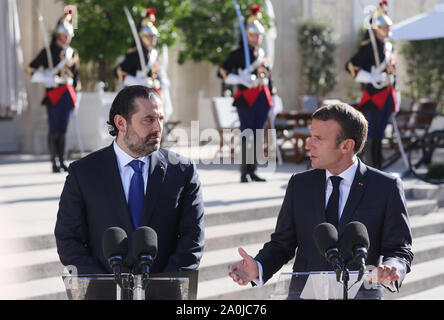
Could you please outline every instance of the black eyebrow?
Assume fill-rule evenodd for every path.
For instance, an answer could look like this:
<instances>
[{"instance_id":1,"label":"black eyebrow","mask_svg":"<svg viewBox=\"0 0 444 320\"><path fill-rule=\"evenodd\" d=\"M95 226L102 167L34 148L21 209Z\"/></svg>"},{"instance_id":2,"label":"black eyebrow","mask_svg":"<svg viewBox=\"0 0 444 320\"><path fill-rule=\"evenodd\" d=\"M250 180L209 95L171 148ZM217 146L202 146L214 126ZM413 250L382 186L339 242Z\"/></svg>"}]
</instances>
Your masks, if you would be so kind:
<instances>
[{"instance_id":1,"label":"black eyebrow","mask_svg":"<svg viewBox=\"0 0 444 320\"><path fill-rule=\"evenodd\" d=\"M155 115L151 114L147 114L149 115L146 115L142 118L147 119L145 118L153 119L158 118L162 118L165 116L162 114Z\"/></svg>"}]
</instances>

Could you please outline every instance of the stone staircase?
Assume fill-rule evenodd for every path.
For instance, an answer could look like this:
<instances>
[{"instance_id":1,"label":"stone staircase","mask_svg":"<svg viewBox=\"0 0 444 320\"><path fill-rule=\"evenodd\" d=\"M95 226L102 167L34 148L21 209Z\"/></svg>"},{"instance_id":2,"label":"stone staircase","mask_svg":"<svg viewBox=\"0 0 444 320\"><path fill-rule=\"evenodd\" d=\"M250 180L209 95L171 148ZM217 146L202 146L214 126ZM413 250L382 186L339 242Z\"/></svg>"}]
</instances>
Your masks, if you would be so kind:
<instances>
[{"instance_id":1,"label":"stone staircase","mask_svg":"<svg viewBox=\"0 0 444 320\"><path fill-rule=\"evenodd\" d=\"M207 246L201 266L198 299L268 299L273 291L278 278L278 273L262 288L248 286L244 287L239 286L232 281L227 276L228 265L240 259L236 249L241 246L253 256L261 249L264 242L269 240L269 235L274 229L277 214L281 204L259 209L260 215L256 215L256 210L239 212L222 224L213 222L211 216L207 219L206 229L207 235ZM413 237L413 251L415 256L411 271L406 278L399 294L386 294L386 299L408 298L411 294L420 299L420 291L425 291L444 284L444 208L440 208L443 197L442 192L439 187L423 183L416 180L411 180L404 183ZM280 272L291 272L293 260L282 268Z\"/></svg>"},{"instance_id":2,"label":"stone staircase","mask_svg":"<svg viewBox=\"0 0 444 320\"><path fill-rule=\"evenodd\" d=\"M200 173L206 202L206 249L200 266L198 299L231 299L268 299L272 293L278 277L277 273L264 287L238 286L227 276L228 265L240 259L236 248L242 247L250 254L254 256L273 231L290 173L280 172L267 176L269 181L265 184L238 184L237 172L227 181L220 183L220 175L227 175L226 171L219 175L209 176L204 172ZM64 176L55 178L51 175L45 175L56 181L43 180L44 189L49 191L43 192L34 191L43 199L41 203L35 203L30 200L29 208L35 209L35 216L29 218L29 230L22 232L23 236L1 238L0 253L4 261L9 261L8 266L2 268L3 274L19 275L19 277L4 279L1 299L66 299L63 283L60 276L64 267L59 262L52 233L56 216L59 195L64 181ZM422 292L436 294L434 290L444 290L444 193L439 187L408 179L404 183L414 240L413 249L415 256L411 273L407 275L400 293L395 295L387 294L386 299L410 298L423 299ZM0 210L9 209L9 215L14 208L14 200L7 201L5 197L12 194L6 192L3 198L0 194ZM0 180L0 192L13 190L6 187L6 180ZM281 272L290 272L293 261L281 268ZM239 195L249 193L250 198L245 200ZM228 201L230 197L236 195L238 200ZM14 212L14 216L25 212Z\"/></svg>"}]
</instances>

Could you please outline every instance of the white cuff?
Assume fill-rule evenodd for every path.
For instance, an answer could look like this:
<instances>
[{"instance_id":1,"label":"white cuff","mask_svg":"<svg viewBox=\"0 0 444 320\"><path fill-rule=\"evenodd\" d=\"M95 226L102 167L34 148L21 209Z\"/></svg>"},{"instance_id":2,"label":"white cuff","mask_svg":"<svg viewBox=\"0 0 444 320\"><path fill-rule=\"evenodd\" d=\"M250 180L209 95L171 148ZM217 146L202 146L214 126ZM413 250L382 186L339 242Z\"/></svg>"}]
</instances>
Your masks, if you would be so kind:
<instances>
[{"instance_id":1,"label":"white cuff","mask_svg":"<svg viewBox=\"0 0 444 320\"><path fill-rule=\"evenodd\" d=\"M231 73L230 74L229 73L225 79L225 83L228 85L236 85L240 83L241 81L240 77L238 75Z\"/></svg>"},{"instance_id":2,"label":"white cuff","mask_svg":"<svg viewBox=\"0 0 444 320\"><path fill-rule=\"evenodd\" d=\"M264 285L263 276L263 269L261 263L258 261L256 261L257 265L258 265L259 273L259 277L256 279L252 280L258 287L262 287Z\"/></svg>"}]
</instances>

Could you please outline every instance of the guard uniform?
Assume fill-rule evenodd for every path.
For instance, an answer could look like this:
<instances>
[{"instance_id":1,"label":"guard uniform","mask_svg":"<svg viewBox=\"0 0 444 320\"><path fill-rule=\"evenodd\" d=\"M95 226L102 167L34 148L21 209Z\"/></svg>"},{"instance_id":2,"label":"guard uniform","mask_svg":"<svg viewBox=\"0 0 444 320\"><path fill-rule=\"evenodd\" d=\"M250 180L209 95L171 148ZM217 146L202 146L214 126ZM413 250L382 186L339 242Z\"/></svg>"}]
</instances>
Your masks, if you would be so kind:
<instances>
[{"instance_id":1,"label":"guard uniform","mask_svg":"<svg viewBox=\"0 0 444 320\"><path fill-rule=\"evenodd\" d=\"M248 148L245 135L242 138L242 149L241 182L248 182L248 176L254 181L266 181L256 175L257 166L256 147L257 138L256 133L256 129L264 129L269 110L273 107L272 96L273 89L272 85L271 72L263 49L258 47L259 43L255 45L251 45L249 40L248 49L251 62L250 69L251 74L246 72L246 62L243 42L241 41L240 46L231 52L221 66L218 73L218 77L223 78L227 85L236 85L237 87L233 97L234 99L233 105L237 108L240 124L240 129L243 133L247 128L253 130L254 148ZM260 11L260 6L253 6L251 9L252 15L247 21L246 31L249 37L254 34L260 37L265 33L263 27L260 23L261 18ZM247 153L255 155L252 157L247 157Z\"/></svg>"},{"instance_id":2,"label":"guard uniform","mask_svg":"<svg viewBox=\"0 0 444 320\"><path fill-rule=\"evenodd\" d=\"M123 60L116 68L115 73L119 80L124 86L135 85L142 85L156 89L160 95L161 93L161 86L159 52L154 48L159 32L155 26L156 16L156 10L152 8L148 8L146 11L146 17L141 22L139 30L139 35L141 42L142 49L145 66L146 74L143 74L143 70L136 45L128 51Z\"/></svg>"},{"instance_id":3,"label":"guard uniform","mask_svg":"<svg viewBox=\"0 0 444 320\"><path fill-rule=\"evenodd\" d=\"M58 22L55 34L49 46L54 70L49 70L49 61L46 48L42 49L35 59L29 64L28 71L32 75L31 82L37 82L44 83L46 87L46 91L42 101L42 105L46 106L47 111L49 132L48 137L48 144L52 165L53 172L60 172L60 169L67 171L68 169L64 162L64 158L66 134L67 128L72 111L75 107L76 103L76 92L75 88L78 86L79 68L79 60L78 53L73 48L69 46L69 41L74 36L72 25L72 17L70 13L66 13ZM64 46L60 46L57 41L58 36L63 36L70 39ZM46 70L44 72L37 71L41 67ZM56 155L59 160L59 166L56 161Z\"/></svg>"},{"instance_id":4,"label":"guard uniform","mask_svg":"<svg viewBox=\"0 0 444 320\"><path fill-rule=\"evenodd\" d=\"M365 116L368 122L368 139L363 154L369 165L381 169L382 165L382 141L386 127L389 121L391 114L396 111L396 96L395 85L396 81L394 59L394 53L392 44L385 39L384 41L375 36L372 41L369 33L374 31L369 30L357 53L346 63L346 69L354 78L358 82L362 84L363 90L363 94L358 106ZM392 24L390 18L385 14L383 10L376 10L370 20L370 27L375 30L383 25L388 26ZM385 9L382 0L380 9Z\"/></svg>"}]
</instances>

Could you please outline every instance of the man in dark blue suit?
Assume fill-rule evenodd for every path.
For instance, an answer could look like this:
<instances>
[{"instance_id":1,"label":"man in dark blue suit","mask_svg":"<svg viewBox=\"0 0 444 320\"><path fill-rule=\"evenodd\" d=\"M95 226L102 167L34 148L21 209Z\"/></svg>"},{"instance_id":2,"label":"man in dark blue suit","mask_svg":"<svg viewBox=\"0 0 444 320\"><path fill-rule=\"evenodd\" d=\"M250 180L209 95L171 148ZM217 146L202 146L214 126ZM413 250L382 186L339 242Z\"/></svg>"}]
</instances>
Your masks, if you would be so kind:
<instances>
[{"instance_id":1,"label":"man in dark blue suit","mask_svg":"<svg viewBox=\"0 0 444 320\"><path fill-rule=\"evenodd\" d=\"M356 155L362 151L367 134L368 126L366 119L362 114L347 104L337 104L318 109L313 115L310 139L307 144L313 169L305 172L295 174L291 177L279 215L275 231L271 236L271 240L265 244L254 259L239 247L239 252L243 260L230 266L229 274L235 282L245 285L252 281L259 285L264 283L286 263L294 257L297 248L296 257L293 268L293 272L328 271L334 269L317 250L312 236L314 228L319 224L328 221L326 210L329 198L332 193L332 176L339 176L339 197L336 220L339 238L339 244L344 260L348 260L342 236L345 226L352 221L360 221L365 225L368 231L370 243L366 264L377 266L378 281L386 284L394 290L399 289L406 273L410 272L410 267L413 256L411 249L412 238L404 193L400 179L365 165Z\"/></svg>"},{"instance_id":2,"label":"man in dark blue suit","mask_svg":"<svg viewBox=\"0 0 444 320\"><path fill-rule=\"evenodd\" d=\"M125 230L128 236L129 252L123 271L129 271L135 262L131 254L132 233L138 226L149 226L156 231L158 238L158 252L150 271L154 273L184 271L198 269L204 246L204 209L199 179L193 162L172 152L160 148L164 111L160 96L155 90L140 86L131 86L120 91L113 102L109 116L110 135L117 137L111 145L71 164L60 201L55 232L57 247L62 264L75 266L79 274L108 274L113 273L103 254L101 239L103 233L108 227L118 226ZM135 204L134 199L137 192L133 177L139 177L140 196L141 202Z\"/></svg>"}]
</instances>

